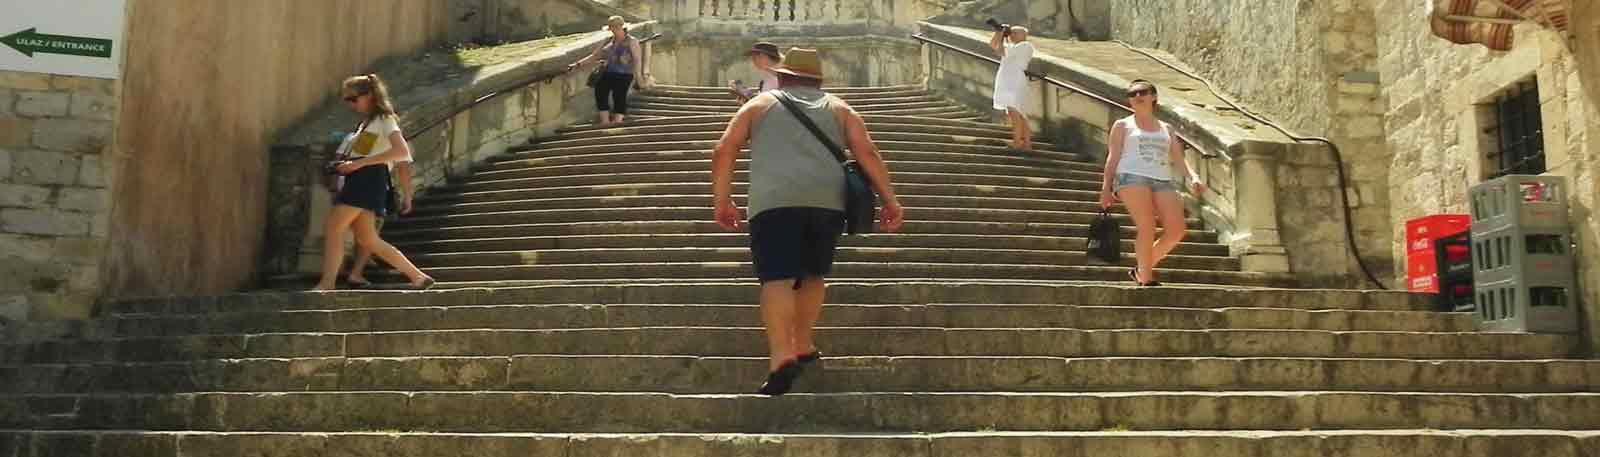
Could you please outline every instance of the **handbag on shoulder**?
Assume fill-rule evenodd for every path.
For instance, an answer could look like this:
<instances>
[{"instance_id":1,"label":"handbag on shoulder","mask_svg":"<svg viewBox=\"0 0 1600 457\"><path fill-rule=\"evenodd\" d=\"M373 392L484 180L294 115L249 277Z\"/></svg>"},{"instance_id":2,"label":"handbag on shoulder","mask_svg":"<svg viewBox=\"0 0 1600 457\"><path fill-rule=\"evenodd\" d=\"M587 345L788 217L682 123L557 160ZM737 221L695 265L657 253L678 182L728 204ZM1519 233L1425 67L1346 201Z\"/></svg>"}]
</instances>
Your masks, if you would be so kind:
<instances>
[{"instance_id":1,"label":"handbag on shoulder","mask_svg":"<svg viewBox=\"0 0 1600 457\"><path fill-rule=\"evenodd\" d=\"M856 161L847 159L841 148L823 133L820 129L785 92L780 90L772 92L775 96L835 157L843 166L845 177L845 214L847 234L873 233L878 204L878 197L869 180Z\"/></svg>"}]
</instances>

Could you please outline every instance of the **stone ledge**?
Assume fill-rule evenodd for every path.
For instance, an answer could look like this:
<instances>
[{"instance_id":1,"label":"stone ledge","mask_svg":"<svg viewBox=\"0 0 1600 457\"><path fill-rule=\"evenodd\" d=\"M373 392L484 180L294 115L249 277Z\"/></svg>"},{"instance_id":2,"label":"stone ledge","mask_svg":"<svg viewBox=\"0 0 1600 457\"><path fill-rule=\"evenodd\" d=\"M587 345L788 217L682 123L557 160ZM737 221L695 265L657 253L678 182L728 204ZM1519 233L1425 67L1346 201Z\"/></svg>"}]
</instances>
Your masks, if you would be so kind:
<instances>
[{"instance_id":1,"label":"stone ledge","mask_svg":"<svg viewBox=\"0 0 1600 457\"><path fill-rule=\"evenodd\" d=\"M1160 116L1208 151L1222 151L1235 158L1244 154L1246 143L1259 143L1252 148L1258 151L1273 151L1278 154L1301 153L1321 153L1320 147L1308 146L1293 141L1270 128L1231 111L1223 101L1213 96L1203 85L1156 62L1113 43L1072 41L1032 37L1038 50L1030 69L1112 100L1121 100L1130 78L1123 76L1136 74L1157 84L1161 89ZM988 55L989 32L923 22L919 30L930 38L968 51Z\"/></svg>"}]
</instances>

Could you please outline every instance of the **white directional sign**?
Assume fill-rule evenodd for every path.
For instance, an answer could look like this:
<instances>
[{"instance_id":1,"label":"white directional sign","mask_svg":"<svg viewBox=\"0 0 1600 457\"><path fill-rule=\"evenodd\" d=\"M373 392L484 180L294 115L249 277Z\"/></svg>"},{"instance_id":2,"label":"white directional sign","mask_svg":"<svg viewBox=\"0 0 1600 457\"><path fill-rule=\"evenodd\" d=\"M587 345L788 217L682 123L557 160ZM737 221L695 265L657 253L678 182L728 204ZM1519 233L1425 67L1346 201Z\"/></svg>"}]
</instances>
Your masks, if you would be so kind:
<instances>
[{"instance_id":1,"label":"white directional sign","mask_svg":"<svg viewBox=\"0 0 1600 457\"><path fill-rule=\"evenodd\" d=\"M122 41L126 9L125 0L0 0L0 61L0 70L81 76L114 79L119 77L124 45Z\"/></svg>"}]
</instances>

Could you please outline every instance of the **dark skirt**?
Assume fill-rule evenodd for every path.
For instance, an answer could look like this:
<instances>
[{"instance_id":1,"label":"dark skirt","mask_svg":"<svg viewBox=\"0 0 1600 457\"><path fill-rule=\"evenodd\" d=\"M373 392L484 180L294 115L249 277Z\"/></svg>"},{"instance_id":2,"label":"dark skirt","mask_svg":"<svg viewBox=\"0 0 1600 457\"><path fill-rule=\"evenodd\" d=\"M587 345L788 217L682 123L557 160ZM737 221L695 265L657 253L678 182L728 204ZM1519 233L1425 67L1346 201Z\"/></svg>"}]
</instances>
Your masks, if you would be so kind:
<instances>
[{"instance_id":1,"label":"dark skirt","mask_svg":"<svg viewBox=\"0 0 1600 457\"><path fill-rule=\"evenodd\" d=\"M345 181L343 187L334 200L336 204L342 204L372 211L379 217L385 216L390 185L389 168L383 164L378 164L364 167L345 177Z\"/></svg>"}]
</instances>

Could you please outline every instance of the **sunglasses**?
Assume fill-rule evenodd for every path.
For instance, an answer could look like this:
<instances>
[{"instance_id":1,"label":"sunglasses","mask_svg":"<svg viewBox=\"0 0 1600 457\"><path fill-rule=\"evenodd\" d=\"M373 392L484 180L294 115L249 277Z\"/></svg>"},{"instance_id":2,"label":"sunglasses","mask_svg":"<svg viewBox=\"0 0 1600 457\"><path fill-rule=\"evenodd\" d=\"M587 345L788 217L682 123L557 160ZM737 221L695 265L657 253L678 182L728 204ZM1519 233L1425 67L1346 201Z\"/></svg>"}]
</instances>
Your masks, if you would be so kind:
<instances>
[{"instance_id":1,"label":"sunglasses","mask_svg":"<svg viewBox=\"0 0 1600 457\"><path fill-rule=\"evenodd\" d=\"M343 97L343 100L348 103L355 103L361 96L366 94L361 94L359 95L355 95L347 96Z\"/></svg>"},{"instance_id":2,"label":"sunglasses","mask_svg":"<svg viewBox=\"0 0 1600 457\"><path fill-rule=\"evenodd\" d=\"M1138 97L1144 95L1155 95L1155 91L1152 89L1141 89L1127 92L1128 98L1133 98Z\"/></svg>"}]
</instances>

